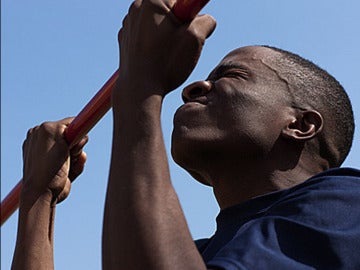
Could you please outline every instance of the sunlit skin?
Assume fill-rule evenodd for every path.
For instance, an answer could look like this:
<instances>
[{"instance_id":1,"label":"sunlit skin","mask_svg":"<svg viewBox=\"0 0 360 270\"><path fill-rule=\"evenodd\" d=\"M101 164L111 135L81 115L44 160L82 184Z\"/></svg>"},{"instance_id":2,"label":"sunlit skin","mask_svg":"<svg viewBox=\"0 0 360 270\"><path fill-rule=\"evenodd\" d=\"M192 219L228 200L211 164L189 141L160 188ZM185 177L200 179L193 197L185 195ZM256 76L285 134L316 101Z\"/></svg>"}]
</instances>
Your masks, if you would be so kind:
<instances>
[{"instance_id":1,"label":"sunlit skin","mask_svg":"<svg viewBox=\"0 0 360 270\"><path fill-rule=\"evenodd\" d=\"M225 208L261 194L291 186L301 182L323 169L316 164L309 166L316 157L311 157L303 151L306 141L314 138L321 129L321 122L308 123L304 125L298 121L309 121L314 117L321 119L320 115L316 112L310 112L306 115L291 106L291 101L286 83L270 66L272 57L277 57L278 53L268 48L252 46L238 49L228 54L210 74L205 81L196 82L185 88L183 92L183 98L185 102L176 112L174 119L174 129L172 139L172 153L175 160L201 182L211 185L221 207ZM302 114L307 117L302 119ZM307 169L303 169L306 163Z\"/></svg>"}]
</instances>

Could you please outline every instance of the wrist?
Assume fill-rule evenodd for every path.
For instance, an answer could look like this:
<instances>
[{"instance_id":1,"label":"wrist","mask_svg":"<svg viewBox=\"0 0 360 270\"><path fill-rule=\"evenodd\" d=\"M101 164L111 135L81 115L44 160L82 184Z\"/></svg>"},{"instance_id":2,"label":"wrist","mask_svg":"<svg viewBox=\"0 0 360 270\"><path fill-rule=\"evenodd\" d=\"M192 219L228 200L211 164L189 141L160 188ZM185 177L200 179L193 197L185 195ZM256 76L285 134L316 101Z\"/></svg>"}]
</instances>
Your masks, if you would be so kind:
<instances>
[{"instance_id":1,"label":"wrist","mask_svg":"<svg viewBox=\"0 0 360 270\"><path fill-rule=\"evenodd\" d=\"M52 192L48 189L43 189L45 190L41 191L35 188L28 184L23 184L20 195L20 199L19 206L22 207L32 206L33 205L37 202L50 207L55 204Z\"/></svg>"},{"instance_id":2,"label":"wrist","mask_svg":"<svg viewBox=\"0 0 360 270\"><path fill-rule=\"evenodd\" d=\"M50 191L37 194L33 194L33 190L29 189L24 186L20 195L20 201L18 225L18 231L14 255L13 264L13 269L53 269L53 235L54 227L55 205L51 203L52 196Z\"/></svg>"},{"instance_id":3,"label":"wrist","mask_svg":"<svg viewBox=\"0 0 360 270\"><path fill-rule=\"evenodd\" d=\"M142 76L138 74L134 74L137 76L131 76L131 74L127 74L124 70L120 70L119 76L117 79L115 87L113 91L113 100L115 101L117 97L122 97L128 99L133 99L134 101L138 100L139 101L153 95L162 97L163 98L166 94L161 83L156 81L150 76Z\"/></svg>"},{"instance_id":4,"label":"wrist","mask_svg":"<svg viewBox=\"0 0 360 270\"><path fill-rule=\"evenodd\" d=\"M125 79L119 78L115 87L112 94L112 108L115 116L118 115L124 117L128 117L131 115L132 120L137 114L141 114L143 116L149 115L153 115L158 116L160 113L164 96L159 85L153 82L144 83L144 81L138 82L131 82Z\"/></svg>"}]
</instances>

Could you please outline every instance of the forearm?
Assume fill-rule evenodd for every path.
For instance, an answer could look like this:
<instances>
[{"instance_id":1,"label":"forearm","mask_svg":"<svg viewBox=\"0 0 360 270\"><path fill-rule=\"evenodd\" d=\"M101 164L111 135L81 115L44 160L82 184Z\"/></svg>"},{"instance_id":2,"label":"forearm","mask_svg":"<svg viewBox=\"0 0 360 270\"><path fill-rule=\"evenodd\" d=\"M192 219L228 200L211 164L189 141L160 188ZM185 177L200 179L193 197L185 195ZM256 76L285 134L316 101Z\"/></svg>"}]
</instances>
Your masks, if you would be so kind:
<instances>
[{"instance_id":1,"label":"forearm","mask_svg":"<svg viewBox=\"0 0 360 270\"><path fill-rule=\"evenodd\" d=\"M103 269L197 269L206 268L193 242L175 192L171 184L166 154L161 130L160 115L162 97L154 95L137 104L126 105L132 102L123 103L121 108L114 106L114 129L113 150L105 210L103 240Z\"/></svg>"},{"instance_id":2,"label":"forearm","mask_svg":"<svg viewBox=\"0 0 360 270\"><path fill-rule=\"evenodd\" d=\"M30 201L25 198L27 196L21 196L20 201L18 231L16 245L12 265L13 270L25 269L28 270L39 270L43 269L45 270L54 269L53 254L53 233L55 209L55 205L51 205L51 194L43 194L36 199Z\"/></svg>"}]
</instances>

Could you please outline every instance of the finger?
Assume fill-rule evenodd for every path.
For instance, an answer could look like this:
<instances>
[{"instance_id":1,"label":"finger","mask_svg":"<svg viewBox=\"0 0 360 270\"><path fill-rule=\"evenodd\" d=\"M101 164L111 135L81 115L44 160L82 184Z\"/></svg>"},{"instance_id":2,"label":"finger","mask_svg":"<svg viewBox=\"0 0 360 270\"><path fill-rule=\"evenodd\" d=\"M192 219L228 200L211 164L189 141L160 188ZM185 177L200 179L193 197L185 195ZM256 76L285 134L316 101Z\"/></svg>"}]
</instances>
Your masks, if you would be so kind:
<instances>
[{"instance_id":1,"label":"finger","mask_svg":"<svg viewBox=\"0 0 360 270\"><path fill-rule=\"evenodd\" d=\"M22 145L22 152L23 160L24 162L27 155L28 155L29 147L29 141L32 139L29 137L25 139Z\"/></svg>"},{"instance_id":2,"label":"finger","mask_svg":"<svg viewBox=\"0 0 360 270\"><path fill-rule=\"evenodd\" d=\"M118 43L121 44L121 42L123 35L123 28L121 28L118 33Z\"/></svg>"},{"instance_id":3,"label":"finger","mask_svg":"<svg viewBox=\"0 0 360 270\"><path fill-rule=\"evenodd\" d=\"M126 26L128 22L129 22L131 18L137 15L140 11L142 4L143 1L141 0L137 0L133 2L132 3L129 8L128 13L125 17L123 21L123 26Z\"/></svg>"},{"instance_id":4,"label":"finger","mask_svg":"<svg viewBox=\"0 0 360 270\"><path fill-rule=\"evenodd\" d=\"M70 153L72 155L76 155L77 152L81 151L83 147L87 144L89 140L89 136L88 135L84 135L86 136L82 137L80 141L71 148Z\"/></svg>"},{"instance_id":5,"label":"finger","mask_svg":"<svg viewBox=\"0 0 360 270\"><path fill-rule=\"evenodd\" d=\"M122 28L119 30L118 35L118 42L120 45L123 38L125 30L125 29L129 28L129 24L130 18L129 19L130 14L138 13L140 9L142 2L142 0L137 0L133 2L132 3L128 10L128 14L123 18L122 23Z\"/></svg>"},{"instance_id":6,"label":"finger","mask_svg":"<svg viewBox=\"0 0 360 270\"><path fill-rule=\"evenodd\" d=\"M69 117L65 118L61 120L55 122L56 124L60 126L60 132L64 135L65 130L71 123L75 118L76 117Z\"/></svg>"},{"instance_id":7,"label":"finger","mask_svg":"<svg viewBox=\"0 0 360 270\"><path fill-rule=\"evenodd\" d=\"M32 133L33 133L33 128L30 128L27 132L26 138L25 139L22 145L23 159L24 161L27 152L28 150L29 141L30 141Z\"/></svg>"},{"instance_id":8,"label":"finger","mask_svg":"<svg viewBox=\"0 0 360 270\"><path fill-rule=\"evenodd\" d=\"M34 137L36 133L39 128L39 126L34 126L36 127L30 128L27 132L26 137L22 145L23 160L25 160L25 157L29 155L28 154L30 150L31 142L33 141L33 137Z\"/></svg>"},{"instance_id":9,"label":"finger","mask_svg":"<svg viewBox=\"0 0 360 270\"><path fill-rule=\"evenodd\" d=\"M57 122L64 125L68 126L74 119L76 117L67 117L58 121Z\"/></svg>"},{"instance_id":10,"label":"finger","mask_svg":"<svg viewBox=\"0 0 360 270\"><path fill-rule=\"evenodd\" d=\"M69 176L70 181L73 181L83 172L87 158L87 156L85 152L83 150L80 155L76 158L71 159L70 163L70 167Z\"/></svg>"},{"instance_id":11,"label":"finger","mask_svg":"<svg viewBox=\"0 0 360 270\"><path fill-rule=\"evenodd\" d=\"M129 14L133 12L135 11L133 10L136 10L141 7L143 0L135 0L130 6L128 12Z\"/></svg>"},{"instance_id":12,"label":"finger","mask_svg":"<svg viewBox=\"0 0 360 270\"><path fill-rule=\"evenodd\" d=\"M85 136L75 145L74 145L70 151L71 158L72 157L76 157L80 155L83 150L83 148L87 143L89 139L87 135Z\"/></svg>"},{"instance_id":13,"label":"finger","mask_svg":"<svg viewBox=\"0 0 360 270\"><path fill-rule=\"evenodd\" d=\"M211 16L207 14L203 15L200 15L196 16L189 26L189 30L196 34L199 37L204 39L204 40L210 36L214 31L216 27L216 20Z\"/></svg>"},{"instance_id":14,"label":"finger","mask_svg":"<svg viewBox=\"0 0 360 270\"><path fill-rule=\"evenodd\" d=\"M68 196L70 192L71 188L71 183L70 181L66 181L65 185L63 189L57 197L55 203L59 203L66 199Z\"/></svg>"},{"instance_id":15,"label":"finger","mask_svg":"<svg viewBox=\"0 0 360 270\"><path fill-rule=\"evenodd\" d=\"M130 27L132 23L136 22L139 17L141 10L142 2L144 1L140 0L136 0L131 4L129 8L128 13L124 18L122 24L124 29L126 29L130 30L131 27Z\"/></svg>"},{"instance_id":16,"label":"finger","mask_svg":"<svg viewBox=\"0 0 360 270\"><path fill-rule=\"evenodd\" d=\"M127 15L123 18L122 23L122 27L125 27L127 23L128 19L128 15Z\"/></svg>"},{"instance_id":17,"label":"finger","mask_svg":"<svg viewBox=\"0 0 360 270\"><path fill-rule=\"evenodd\" d=\"M32 135L34 128L30 128L27 133L26 138L28 138Z\"/></svg>"},{"instance_id":18,"label":"finger","mask_svg":"<svg viewBox=\"0 0 360 270\"><path fill-rule=\"evenodd\" d=\"M176 1L177 0L143 0L144 3L150 3L157 6L162 8L162 9L170 11L174 5Z\"/></svg>"}]
</instances>

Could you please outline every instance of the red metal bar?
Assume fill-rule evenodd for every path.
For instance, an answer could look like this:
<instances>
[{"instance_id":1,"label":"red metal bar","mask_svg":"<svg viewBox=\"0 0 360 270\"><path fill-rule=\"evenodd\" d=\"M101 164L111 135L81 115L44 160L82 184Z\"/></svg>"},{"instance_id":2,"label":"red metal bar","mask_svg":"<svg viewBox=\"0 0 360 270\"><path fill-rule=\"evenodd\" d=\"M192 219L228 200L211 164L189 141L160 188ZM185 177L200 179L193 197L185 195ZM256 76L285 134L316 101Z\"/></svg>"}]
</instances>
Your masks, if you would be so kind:
<instances>
[{"instance_id":1,"label":"red metal bar","mask_svg":"<svg viewBox=\"0 0 360 270\"><path fill-rule=\"evenodd\" d=\"M70 146L75 144L95 126L98 121L102 118L111 107L111 93L119 73L118 69L97 93L73 120L65 131L65 137ZM172 11L174 14L180 21L187 22L194 18L198 13L210 0L178 0L175 4ZM18 207L21 188L22 186L22 182L21 179L18 183L1 203L0 207L1 219L1 225L7 220Z\"/></svg>"},{"instance_id":2,"label":"red metal bar","mask_svg":"<svg viewBox=\"0 0 360 270\"><path fill-rule=\"evenodd\" d=\"M17 184L11 191L4 199L1 203L1 225L15 212L19 205L19 199L22 186L22 181L19 181Z\"/></svg>"},{"instance_id":3,"label":"red metal bar","mask_svg":"<svg viewBox=\"0 0 360 270\"><path fill-rule=\"evenodd\" d=\"M109 79L97 93L82 110L74 119L70 124L65 131L65 137L70 146L70 147L80 141L83 136L87 134L106 113L111 107L111 96L112 90L116 82L119 73L118 69Z\"/></svg>"},{"instance_id":4,"label":"red metal bar","mask_svg":"<svg viewBox=\"0 0 360 270\"><path fill-rule=\"evenodd\" d=\"M200 11L209 1L210 0L178 0L175 4L172 10L174 14L180 21L185 22L191 21Z\"/></svg>"}]
</instances>

